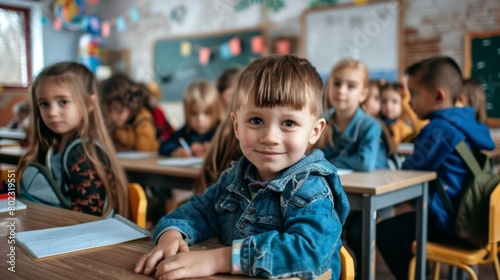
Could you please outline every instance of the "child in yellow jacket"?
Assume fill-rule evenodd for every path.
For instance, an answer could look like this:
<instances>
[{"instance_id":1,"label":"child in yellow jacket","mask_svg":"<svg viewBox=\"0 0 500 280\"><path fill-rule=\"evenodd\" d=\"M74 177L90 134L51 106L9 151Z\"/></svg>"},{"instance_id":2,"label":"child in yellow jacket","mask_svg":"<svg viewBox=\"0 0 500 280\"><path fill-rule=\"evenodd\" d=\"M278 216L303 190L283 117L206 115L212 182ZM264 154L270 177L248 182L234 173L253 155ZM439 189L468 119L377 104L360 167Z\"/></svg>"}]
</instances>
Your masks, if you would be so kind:
<instances>
[{"instance_id":1,"label":"child in yellow jacket","mask_svg":"<svg viewBox=\"0 0 500 280\"><path fill-rule=\"evenodd\" d=\"M101 97L104 103L104 107L107 111L111 129L111 134L116 150L120 151L127 150L132 150L148 152L153 152L158 150L159 144L156 135L157 134L153 116L148 106L148 92L146 87L135 82L130 78L123 74L116 74L102 82L100 89Z\"/></svg>"}]
</instances>

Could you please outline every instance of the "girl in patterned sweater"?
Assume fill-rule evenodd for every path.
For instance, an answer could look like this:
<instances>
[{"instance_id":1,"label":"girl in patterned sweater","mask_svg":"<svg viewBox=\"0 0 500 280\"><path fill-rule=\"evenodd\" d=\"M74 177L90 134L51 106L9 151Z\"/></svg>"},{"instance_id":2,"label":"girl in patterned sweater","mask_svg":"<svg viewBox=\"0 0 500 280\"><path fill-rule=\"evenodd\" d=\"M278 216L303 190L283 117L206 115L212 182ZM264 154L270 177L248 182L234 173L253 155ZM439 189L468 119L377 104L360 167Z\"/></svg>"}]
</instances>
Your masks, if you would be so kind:
<instances>
[{"instance_id":1,"label":"girl in patterned sweater","mask_svg":"<svg viewBox=\"0 0 500 280\"><path fill-rule=\"evenodd\" d=\"M46 68L37 77L32 84L31 95L33 112L32 117L32 122L34 130L31 134L31 144L29 149L19 162L18 170L21 175L21 196L34 201L69 208L73 210L99 216L109 216L117 212L125 217L129 216L127 183L123 170L119 167L115 155L115 150L106 130L99 105L97 84L96 79L92 72L81 64L74 62L61 62ZM54 191L62 195L60 204L51 203L42 197L38 197L28 191L32 180L28 178L33 163L37 163L40 169L49 169L46 175L47 183L60 188ZM46 191L50 191L49 185Z\"/></svg>"}]
</instances>

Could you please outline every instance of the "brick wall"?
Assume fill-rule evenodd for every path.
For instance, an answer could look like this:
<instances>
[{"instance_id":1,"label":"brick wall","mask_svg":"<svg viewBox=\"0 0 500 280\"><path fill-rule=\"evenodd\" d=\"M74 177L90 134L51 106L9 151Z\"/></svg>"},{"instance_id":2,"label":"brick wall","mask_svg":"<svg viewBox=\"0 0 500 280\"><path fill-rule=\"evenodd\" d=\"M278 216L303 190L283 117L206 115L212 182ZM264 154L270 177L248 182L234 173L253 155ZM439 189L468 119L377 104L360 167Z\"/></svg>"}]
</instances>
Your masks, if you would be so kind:
<instances>
[{"instance_id":1,"label":"brick wall","mask_svg":"<svg viewBox=\"0 0 500 280\"><path fill-rule=\"evenodd\" d=\"M452 57L463 67L463 59L464 37L467 32L471 32L492 30L500 28L500 0L405 0L405 64L409 65L421 59L434 55L448 55Z\"/></svg>"}]
</instances>

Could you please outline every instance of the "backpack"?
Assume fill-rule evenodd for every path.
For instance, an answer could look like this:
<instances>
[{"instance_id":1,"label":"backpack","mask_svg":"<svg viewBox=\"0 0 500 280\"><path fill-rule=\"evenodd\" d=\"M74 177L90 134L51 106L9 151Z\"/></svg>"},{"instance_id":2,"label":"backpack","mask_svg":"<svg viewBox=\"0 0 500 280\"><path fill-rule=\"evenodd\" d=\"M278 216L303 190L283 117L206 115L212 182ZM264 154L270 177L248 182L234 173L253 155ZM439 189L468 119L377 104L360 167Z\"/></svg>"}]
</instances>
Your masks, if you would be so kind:
<instances>
[{"instance_id":1,"label":"backpack","mask_svg":"<svg viewBox=\"0 0 500 280\"><path fill-rule=\"evenodd\" d=\"M69 172L68 168L72 163L67 161L72 161L70 156L72 151L80 147L81 139L76 139L69 144L64 150L62 156L62 174L63 179L60 187L55 181L49 168L39 163L29 163L24 170L20 182L20 187L21 191L20 198L25 199L25 200L61 208L71 209L71 200L67 193L67 188L64 182L64 178L69 178ZM107 154L99 143L96 141L96 147L104 154L107 160Z\"/></svg>"},{"instance_id":2,"label":"backpack","mask_svg":"<svg viewBox=\"0 0 500 280\"><path fill-rule=\"evenodd\" d=\"M491 194L495 188L500 182L500 177L491 173L490 163L487 157L481 153L473 153L463 140L456 145L455 149L466 164L470 173L465 183L456 211L452 206L451 202L442 185L438 182L437 191L445 207L454 218L454 229L457 236L467 241L473 246L477 248L483 248L488 242L489 206L489 199Z\"/></svg>"}]
</instances>

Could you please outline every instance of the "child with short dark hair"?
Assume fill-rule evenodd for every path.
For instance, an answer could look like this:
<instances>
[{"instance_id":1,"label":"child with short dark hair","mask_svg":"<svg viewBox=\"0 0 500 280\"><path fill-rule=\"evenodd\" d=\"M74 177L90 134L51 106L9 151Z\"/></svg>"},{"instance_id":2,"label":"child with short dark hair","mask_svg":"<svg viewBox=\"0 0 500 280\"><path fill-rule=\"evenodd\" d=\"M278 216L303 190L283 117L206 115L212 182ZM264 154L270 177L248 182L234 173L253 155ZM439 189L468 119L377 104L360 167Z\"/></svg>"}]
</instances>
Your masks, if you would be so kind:
<instances>
[{"instance_id":1,"label":"child with short dark hair","mask_svg":"<svg viewBox=\"0 0 500 280\"><path fill-rule=\"evenodd\" d=\"M156 247L138 261L134 272L150 274L156 270L155 277L180 278L201 277L221 273L245 274L249 276L271 278L296 277L312 279L332 268L332 280L340 277L340 255L342 225L349 211L349 205L334 166L327 161L319 149L306 154L307 147L318 140L326 124L322 116L322 81L314 67L305 59L287 55L263 57L252 62L240 77L231 117L235 134L244 156L234 165L221 174L219 181L208 188L203 195L195 195L190 201L159 221L153 239ZM225 247L211 250L189 251L188 244L208 239L217 235Z\"/></svg>"},{"instance_id":2,"label":"child with short dark hair","mask_svg":"<svg viewBox=\"0 0 500 280\"><path fill-rule=\"evenodd\" d=\"M414 153L403 163L403 169L435 171L452 204L456 208L465 183L469 175L468 167L455 150L455 146L461 141L465 141L469 148L474 151L494 149L495 145L492 140L488 128L474 119L474 110L470 107L458 108L453 105L462 90L462 74L460 68L451 57L431 57L408 67L406 71L408 75L408 86L411 96L410 105L420 119L430 119L429 123L420 132L415 141ZM377 245L390 270L397 279L408 279L408 266L412 256L411 246L416 236L416 212L409 212L383 221L377 225ZM429 217L428 224L428 240L443 242L465 242L457 237L453 229L453 217L447 211L436 190L436 186L429 188L428 211Z\"/></svg>"}]
</instances>

